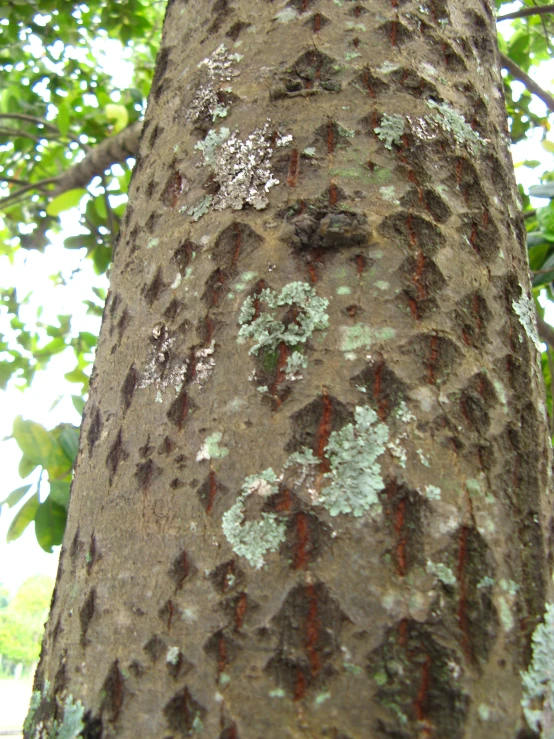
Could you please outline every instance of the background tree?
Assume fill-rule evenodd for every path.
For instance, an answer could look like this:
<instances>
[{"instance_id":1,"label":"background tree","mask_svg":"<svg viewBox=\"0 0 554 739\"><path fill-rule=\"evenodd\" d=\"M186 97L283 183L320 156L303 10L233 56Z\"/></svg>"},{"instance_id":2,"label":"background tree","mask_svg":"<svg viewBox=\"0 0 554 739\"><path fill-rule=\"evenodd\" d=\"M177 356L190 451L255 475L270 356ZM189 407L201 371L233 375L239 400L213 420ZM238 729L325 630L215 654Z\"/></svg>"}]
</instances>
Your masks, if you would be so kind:
<instances>
[{"instance_id":1,"label":"background tree","mask_svg":"<svg viewBox=\"0 0 554 739\"><path fill-rule=\"evenodd\" d=\"M2 672L12 674L17 665L21 664L28 668L38 661L40 650L40 645L46 619L47 619L53 584L51 578L41 575L29 578L21 585L12 600L4 588L0 588L2 593L0 601L0 649Z\"/></svg>"},{"instance_id":2,"label":"background tree","mask_svg":"<svg viewBox=\"0 0 554 739\"><path fill-rule=\"evenodd\" d=\"M551 613L538 629L551 588L548 557L551 516L548 487L550 454L524 234L509 154L492 10L479 0L424 4L373 2L214 3L170 2L117 252L82 434L60 568L25 736L285 736L527 736L521 705L531 731L550 726L549 661L539 659L552 643Z\"/></svg>"}]
</instances>

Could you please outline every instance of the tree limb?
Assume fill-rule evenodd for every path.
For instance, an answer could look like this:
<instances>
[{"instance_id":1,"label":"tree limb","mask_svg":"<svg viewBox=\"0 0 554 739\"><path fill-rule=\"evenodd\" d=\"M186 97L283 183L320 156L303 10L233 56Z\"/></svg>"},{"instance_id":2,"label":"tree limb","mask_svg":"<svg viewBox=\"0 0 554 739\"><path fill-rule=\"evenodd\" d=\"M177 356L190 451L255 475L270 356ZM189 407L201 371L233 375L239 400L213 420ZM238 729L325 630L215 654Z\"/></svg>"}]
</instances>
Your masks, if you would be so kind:
<instances>
[{"instance_id":1,"label":"tree limb","mask_svg":"<svg viewBox=\"0 0 554 739\"><path fill-rule=\"evenodd\" d=\"M550 346L554 348L554 327L550 326L537 312L537 323L538 333L541 340Z\"/></svg>"},{"instance_id":2,"label":"tree limb","mask_svg":"<svg viewBox=\"0 0 554 739\"><path fill-rule=\"evenodd\" d=\"M79 162L64 172L56 178L56 186L52 194L56 196L71 189L86 187L95 176L101 176L112 164L123 161L128 158L136 155L143 122L137 121L113 136L106 139L93 149Z\"/></svg>"},{"instance_id":3,"label":"tree limb","mask_svg":"<svg viewBox=\"0 0 554 739\"><path fill-rule=\"evenodd\" d=\"M554 97L537 84L528 74L504 54L500 54L501 62L503 67L508 70L512 77L522 82L530 92L534 94L542 100L550 111L554 113Z\"/></svg>"},{"instance_id":4,"label":"tree limb","mask_svg":"<svg viewBox=\"0 0 554 739\"><path fill-rule=\"evenodd\" d=\"M527 8L523 8L517 11L500 16L496 18L496 22L515 19L535 15L540 15L554 13L554 5L547 5L545 6L540 6Z\"/></svg>"}]
</instances>

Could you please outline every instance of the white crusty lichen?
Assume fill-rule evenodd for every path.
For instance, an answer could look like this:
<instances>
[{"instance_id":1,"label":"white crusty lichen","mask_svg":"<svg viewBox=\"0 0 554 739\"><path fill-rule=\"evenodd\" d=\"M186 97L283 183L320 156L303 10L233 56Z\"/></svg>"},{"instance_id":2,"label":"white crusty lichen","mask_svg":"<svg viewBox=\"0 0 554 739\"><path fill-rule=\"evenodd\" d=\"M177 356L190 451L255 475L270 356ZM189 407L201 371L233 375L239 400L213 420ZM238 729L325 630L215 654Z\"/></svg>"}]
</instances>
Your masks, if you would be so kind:
<instances>
[{"instance_id":1,"label":"white crusty lichen","mask_svg":"<svg viewBox=\"0 0 554 739\"><path fill-rule=\"evenodd\" d=\"M520 284L521 292L521 296L518 301L512 299L512 307L514 311L518 316L519 320L527 335L535 345L539 354L542 353L542 345L538 333L536 319L536 312L533 300L528 297L523 287Z\"/></svg>"},{"instance_id":2,"label":"white crusty lichen","mask_svg":"<svg viewBox=\"0 0 554 739\"><path fill-rule=\"evenodd\" d=\"M328 315L326 311L329 301L325 298L318 297L313 288L306 282L293 282L284 286L279 294L268 288L261 291L259 295L247 297L241 309L238 320L241 325L237 338L238 343L242 343L249 339L254 342L248 353L256 356L261 349L275 350L281 342L290 347L297 347L301 344L305 344L316 330L322 330L328 327ZM286 325L274 315L285 307L294 308L296 313L295 319ZM256 301L268 309L256 317ZM300 366L298 357L293 361L296 367Z\"/></svg>"},{"instance_id":3,"label":"white crusty lichen","mask_svg":"<svg viewBox=\"0 0 554 739\"><path fill-rule=\"evenodd\" d=\"M225 447L220 445L222 438L222 432L215 432L207 437L204 443L196 455L196 461L210 460L212 459L223 458L227 455L229 450Z\"/></svg>"},{"instance_id":4,"label":"white crusty lichen","mask_svg":"<svg viewBox=\"0 0 554 739\"><path fill-rule=\"evenodd\" d=\"M144 388L154 384L157 390L157 401L162 402L161 392L171 385L179 392L184 381L187 370L187 361L183 362L173 357L171 351L175 341L174 337L170 337L166 324L162 322L155 325L152 331L151 338L152 345L149 353L148 360L138 387Z\"/></svg>"},{"instance_id":5,"label":"white crusty lichen","mask_svg":"<svg viewBox=\"0 0 554 739\"><path fill-rule=\"evenodd\" d=\"M212 167L214 178L220 186L218 193L213 197L213 208L220 210L229 207L238 211L247 203L258 209L264 209L268 204L267 191L280 182L271 172L271 161L275 148L285 146L292 140L292 135L282 136L272 130L271 121L267 120L263 127L257 128L244 140L240 139L236 131L232 133L226 128L221 128L219 132L209 131L203 141L196 143L195 148L203 152L204 160L203 165Z\"/></svg>"},{"instance_id":6,"label":"white crusty lichen","mask_svg":"<svg viewBox=\"0 0 554 739\"><path fill-rule=\"evenodd\" d=\"M355 423L350 423L331 434L325 452L330 464L330 471L323 476L329 483L320 493L319 502L333 516L340 514L351 514L355 516L361 516L368 511L375 515L382 510L377 494L385 487L378 458L384 453L389 436L388 428L384 423L380 423L374 410L369 407L355 407Z\"/></svg>"},{"instance_id":7,"label":"white crusty lichen","mask_svg":"<svg viewBox=\"0 0 554 739\"><path fill-rule=\"evenodd\" d=\"M193 122L206 115L210 116L214 122L219 117L226 117L228 111L220 100L220 92L232 92L229 82L240 73L234 67L243 57L239 54L229 52L223 43L208 57L201 61L197 66L206 77L197 88L195 96L188 109L187 118Z\"/></svg>"},{"instance_id":8,"label":"white crusty lichen","mask_svg":"<svg viewBox=\"0 0 554 739\"><path fill-rule=\"evenodd\" d=\"M394 114L392 115L382 114L380 126L376 127L374 131L377 136L384 144L385 148L392 150L392 144L400 145L405 129L405 120L402 115Z\"/></svg>"},{"instance_id":9,"label":"white crusty lichen","mask_svg":"<svg viewBox=\"0 0 554 739\"><path fill-rule=\"evenodd\" d=\"M269 552L275 552L285 539L286 524L273 513L260 512L258 520L246 520L246 501L252 495L257 495L264 499L277 492L278 479L272 468L268 468L258 475L251 475L245 479L240 494L235 503L223 516L222 521L223 532L236 554L245 558L256 569L260 569L265 562L265 555Z\"/></svg>"},{"instance_id":10,"label":"white crusty lichen","mask_svg":"<svg viewBox=\"0 0 554 739\"><path fill-rule=\"evenodd\" d=\"M531 729L539 733L542 739L554 739L554 604L547 603L543 623L538 625L532 636L532 661L527 671L521 673L523 688L523 695L521 703L525 717Z\"/></svg>"}]
</instances>

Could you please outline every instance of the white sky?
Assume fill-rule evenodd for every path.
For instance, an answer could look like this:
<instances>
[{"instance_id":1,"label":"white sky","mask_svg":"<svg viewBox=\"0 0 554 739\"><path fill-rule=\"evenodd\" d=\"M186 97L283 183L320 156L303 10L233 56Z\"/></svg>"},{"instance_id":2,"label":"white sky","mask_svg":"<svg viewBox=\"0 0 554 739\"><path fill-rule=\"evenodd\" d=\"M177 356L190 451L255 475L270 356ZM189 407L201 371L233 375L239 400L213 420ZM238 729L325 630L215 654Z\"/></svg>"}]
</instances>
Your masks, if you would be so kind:
<instances>
[{"instance_id":1,"label":"white sky","mask_svg":"<svg viewBox=\"0 0 554 739\"><path fill-rule=\"evenodd\" d=\"M2 288L16 286L19 299L32 292L30 305L22 309L21 316L34 320L37 306L42 305L44 310L41 320L56 324L56 314L72 313L72 330L98 332L99 319L86 315L82 300L88 297L94 299L90 285L102 286L108 284L94 274L90 260L83 259L80 251L69 251L63 248L60 237L42 254L22 250L17 253L14 265L10 265L7 257L0 257L0 271ZM0 439L10 435L14 417L19 414L51 428L61 422L78 423L79 418L71 402L70 394L78 394L80 386L67 382L62 376L75 365L74 353L69 352L52 358L48 371L38 372L31 388L23 393L11 386L6 392L0 392ZM59 552L57 547L54 554L45 554L36 541L32 523L21 538L9 544L4 540L14 512L4 505L0 517L0 581L13 591L29 576L40 572L55 577ZM530 139L517 145L513 150L517 180L527 189L538 182L543 171L554 170L554 157L540 145L541 131L536 131ZM21 455L16 443L11 441L0 441L0 500L4 499L12 490L37 479L34 472L25 482L18 475L17 468ZM116 84L122 89L129 87L132 65L122 61L117 41L106 41L97 58L109 73L117 73ZM541 64L540 74L532 73L546 90L551 90L554 76L554 60ZM61 271L67 276L79 266L82 271L65 286L54 286L48 276ZM66 236L78 232L76 212L72 211L62 215ZM521 161L539 159L542 165L533 170L518 165ZM545 105L534 96L531 108L538 114L544 114ZM548 204L546 199L533 199L533 206L538 207ZM50 406L59 396L63 396L61 402L51 411ZM549 321L554 324L554 309L549 311ZM49 489L44 485L44 494Z\"/></svg>"}]
</instances>

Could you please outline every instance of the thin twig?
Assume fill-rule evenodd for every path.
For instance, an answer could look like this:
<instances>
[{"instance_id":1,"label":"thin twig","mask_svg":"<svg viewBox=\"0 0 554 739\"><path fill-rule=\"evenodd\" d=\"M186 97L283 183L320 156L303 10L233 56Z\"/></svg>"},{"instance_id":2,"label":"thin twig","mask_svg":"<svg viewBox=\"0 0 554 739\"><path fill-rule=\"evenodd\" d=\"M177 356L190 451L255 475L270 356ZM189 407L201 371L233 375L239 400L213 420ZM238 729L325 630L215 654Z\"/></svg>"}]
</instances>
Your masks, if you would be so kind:
<instances>
[{"instance_id":1,"label":"thin twig","mask_svg":"<svg viewBox=\"0 0 554 739\"><path fill-rule=\"evenodd\" d=\"M534 209L532 210L526 211L523 215L524 220L531 218L536 216L536 209Z\"/></svg>"},{"instance_id":2,"label":"thin twig","mask_svg":"<svg viewBox=\"0 0 554 739\"><path fill-rule=\"evenodd\" d=\"M523 8L517 11L500 16L496 18L496 22L515 19L535 15L540 15L554 13L554 5L547 5L545 6L539 6L531 8Z\"/></svg>"},{"instance_id":3,"label":"thin twig","mask_svg":"<svg viewBox=\"0 0 554 739\"><path fill-rule=\"evenodd\" d=\"M8 113L6 114L0 114L0 119L8 118L9 119L21 120L30 122L34 123L38 125L42 125L48 128L57 133L59 132L56 126L40 118L31 115L23 114Z\"/></svg>"},{"instance_id":4,"label":"thin twig","mask_svg":"<svg viewBox=\"0 0 554 739\"><path fill-rule=\"evenodd\" d=\"M27 192L34 189L42 189L45 185L57 182L58 177L54 177L50 178L44 179L36 183L30 183L22 187L15 192L1 199L0 200L0 207L9 204L15 201L21 196Z\"/></svg>"},{"instance_id":5,"label":"thin twig","mask_svg":"<svg viewBox=\"0 0 554 739\"><path fill-rule=\"evenodd\" d=\"M9 136L12 138L26 138L32 140L38 144L43 140L49 140L44 136L36 136L29 133L8 128L0 128L0 135L4 136L5 135Z\"/></svg>"},{"instance_id":6,"label":"thin twig","mask_svg":"<svg viewBox=\"0 0 554 739\"><path fill-rule=\"evenodd\" d=\"M551 94L547 92L539 85L522 69L504 54L500 54L501 62L503 67L506 68L513 78L522 82L530 92L534 94L542 100L550 111L554 113L554 98Z\"/></svg>"},{"instance_id":7,"label":"thin twig","mask_svg":"<svg viewBox=\"0 0 554 739\"><path fill-rule=\"evenodd\" d=\"M109 241L110 246L113 250L113 240L115 235L114 230L114 216L109 199L106 183L106 178L103 172L101 176L103 191L104 200L106 208L108 224L109 232L110 230Z\"/></svg>"}]
</instances>

